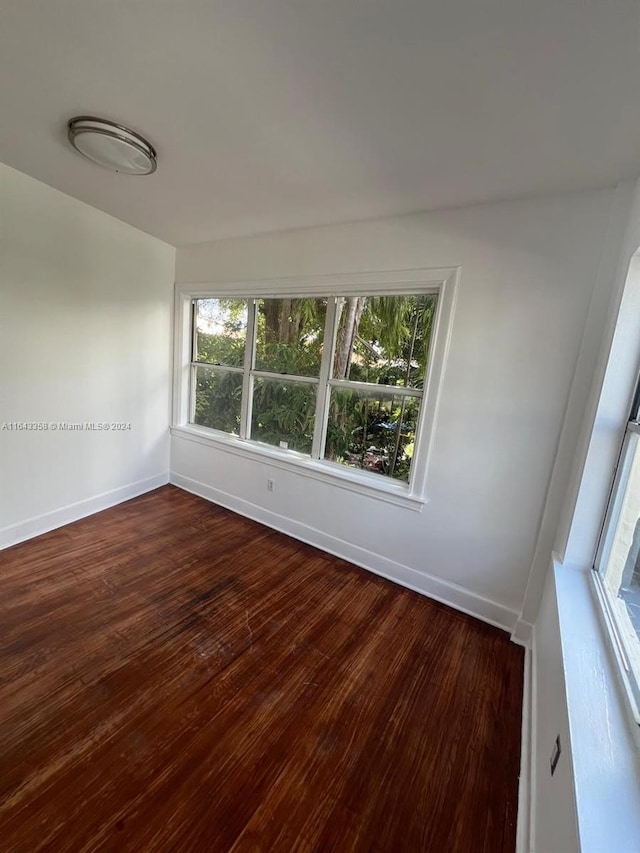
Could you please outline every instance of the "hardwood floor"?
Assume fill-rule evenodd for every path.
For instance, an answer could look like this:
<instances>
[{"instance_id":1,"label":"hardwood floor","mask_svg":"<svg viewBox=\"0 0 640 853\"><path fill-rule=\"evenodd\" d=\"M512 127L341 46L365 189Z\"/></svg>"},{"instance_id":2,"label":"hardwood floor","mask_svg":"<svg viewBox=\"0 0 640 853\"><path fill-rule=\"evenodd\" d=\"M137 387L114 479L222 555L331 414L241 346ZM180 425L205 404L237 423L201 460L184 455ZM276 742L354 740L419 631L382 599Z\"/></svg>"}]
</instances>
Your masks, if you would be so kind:
<instances>
[{"instance_id":1,"label":"hardwood floor","mask_svg":"<svg viewBox=\"0 0 640 853\"><path fill-rule=\"evenodd\" d=\"M394 851L514 851L524 654L502 632L171 486L147 495L0 553L0 850L5 851Z\"/></svg>"}]
</instances>

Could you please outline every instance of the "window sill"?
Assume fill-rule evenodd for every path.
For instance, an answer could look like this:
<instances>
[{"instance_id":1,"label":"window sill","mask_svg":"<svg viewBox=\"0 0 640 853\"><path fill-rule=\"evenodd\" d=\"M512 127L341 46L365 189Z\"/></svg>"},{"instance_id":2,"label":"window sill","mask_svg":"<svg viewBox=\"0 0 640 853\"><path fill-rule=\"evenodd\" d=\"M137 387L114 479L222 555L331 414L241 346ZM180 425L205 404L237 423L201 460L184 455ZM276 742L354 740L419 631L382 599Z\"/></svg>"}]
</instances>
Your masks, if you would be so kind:
<instances>
[{"instance_id":1,"label":"window sill","mask_svg":"<svg viewBox=\"0 0 640 853\"><path fill-rule=\"evenodd\" d=\"M200 444L233 453L242 457L259 461L274 467L293 472L375 499L396 505L414 511L420 512L427 501L425 497L410 494L408 488L400 483L383 481L378 484L376 475L340 467L331 463L311 459L301 454L295 454L291 451L284 452L276 448L247 441L193 425L180 425L170 427L171 435Z\"/></svg>"},{"instance_id":2,"label":"window sill","mask_svg":"<svg viewBox=\"0 0 640 853\"><path fill-rule=\"evenodd\" d=\"M586 853L599 853L603 850L630 851L636 849L636 840L640 835L640 777L636 740L637 726L633 720L620 682L615 659L603 623L590 568L563 565L554 560L554 566L571 740L571 753L574 773L578 828L582 850Z\"/></svg>"}]
</instances>

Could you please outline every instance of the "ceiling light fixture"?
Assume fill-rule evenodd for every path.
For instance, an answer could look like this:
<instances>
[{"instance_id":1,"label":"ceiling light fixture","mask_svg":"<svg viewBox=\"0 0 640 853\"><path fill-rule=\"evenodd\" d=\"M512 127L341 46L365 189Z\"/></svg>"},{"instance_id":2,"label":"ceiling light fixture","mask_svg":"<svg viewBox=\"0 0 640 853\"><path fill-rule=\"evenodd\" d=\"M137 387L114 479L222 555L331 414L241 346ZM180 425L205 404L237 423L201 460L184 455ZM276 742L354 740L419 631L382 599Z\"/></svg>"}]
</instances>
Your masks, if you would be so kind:
<instances>
[{"instance_id":1,"label":"ceiling light fixture","mask_svg":"<svg viewBox=\"0 0 640 853\"><path fill-rule=\"evenodd\" d=\"M88 116L78 116L68 121L68 137L71 144L79 153L98 164L116 172L134 175L147 175L155 172L157 165L156 152L149 142L140 135L125 127L107 120Z\"/></svg>"}]
</instances>

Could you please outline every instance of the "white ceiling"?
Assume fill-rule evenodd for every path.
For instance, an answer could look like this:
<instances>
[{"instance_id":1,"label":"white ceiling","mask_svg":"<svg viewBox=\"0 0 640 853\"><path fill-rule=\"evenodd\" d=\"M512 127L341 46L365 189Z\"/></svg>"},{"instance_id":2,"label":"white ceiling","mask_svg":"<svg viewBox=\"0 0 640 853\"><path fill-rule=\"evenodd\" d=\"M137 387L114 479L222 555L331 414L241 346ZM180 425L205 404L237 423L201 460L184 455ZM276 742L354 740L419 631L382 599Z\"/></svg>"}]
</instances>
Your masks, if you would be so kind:
<instances>
[{"instance_id":1,"label":"white ceiling","mask_svg":"<svg viewBox=\"0 0 640 853\"><path fill-rule=\"evenodd\" d=\"M640 173L640 68L638 0L52 0L0 0L0 160L175 245L233 235L350 220L506 198L605 185ZM143 132L158 149L158 172L149 178L118 176L85 161L66 145L65 120L83 112L109 118Z\"/></svg>"}]
</instances>

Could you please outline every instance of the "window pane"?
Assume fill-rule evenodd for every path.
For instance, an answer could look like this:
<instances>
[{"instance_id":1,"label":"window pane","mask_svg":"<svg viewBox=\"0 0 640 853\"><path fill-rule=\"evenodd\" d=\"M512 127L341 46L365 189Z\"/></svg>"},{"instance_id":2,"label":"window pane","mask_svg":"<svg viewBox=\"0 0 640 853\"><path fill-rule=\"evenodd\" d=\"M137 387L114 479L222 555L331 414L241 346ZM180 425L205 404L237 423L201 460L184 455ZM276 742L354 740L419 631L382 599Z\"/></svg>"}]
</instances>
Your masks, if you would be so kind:
<instances>
[{"instance_id":1,"label":"window pane","mask_svg":"<svg viewBox=\"0 0 640 853\"><path fill-rule=\"evenodd\" d=\"M197 366L196 371L194 424L238 435L240 428L242 388L242 373L219 370L211 367Z\"/></svg>"},{"instance_id":2,"label":"window pane","mask_svg":"<svg viewBox=\"0 0 640 853\"><path fill-rule=\"evenodd\" d=\"M437 299L436 295L404 295L400 296L363 296L338 299L338 330L333 365L333 377L380 384L422 388L424 380Z\"/></svg>"},{"instance_id":3,"label":"window pane","mask_svg":"<svg viewBox=\"0 0 640 853\"><path fill-rule=\"evenodd\" d=\"M623 478L621 484L622 494L608 557L604 570L604 584L611 600L636 678L640 682L640 461L639 438L637 434L630 433L623 462Z\"/></svg>"},{"instance_id":4,"label":"window pane","mask_svg":"<svg viewBox=\"0 0 640 853\"><path fill-rule=\"evenodd\" d=\"M251 439L307 454L311 454L315 417L316 395L316 386L301 382L274 380L258 377L254 378L254 390L251 433Z\"/></svg>"},{"instance_id":5,"label":"window pane","mask_svg":"<svg viewBox=\"0 0 640 853\"><path fill-rule=\"evenodd\" d=\"M296 299L284 298L282 299L258 299L256 355L256 369L296 375L318 377L320 369L327 299Z\"/></svg>"},{"instance_id":6,"label":"window pane","mask_svg":"<svg viewBox=\"0 0 640 853\"><path fill-rule=\"evenodd\" d=\"M408 482L420 402L420 398L395 395L391 392L382 393L356 391L352 389L332 387L331 392L325 459L337 462L349 467L361 469L388 476Z\"/></svg>"},{"instance_id":7,"label":"window pane","mask_svg":"<svg viewBox=\"0 0 640 853\"><path fill-rule=\"evenodd\" d=\"M248 308L246 300L222 299L207 298L195 300L194 323L195 321L194 361L206 363L243 367L246 338Z\"/></svg>"}]
</instances>

